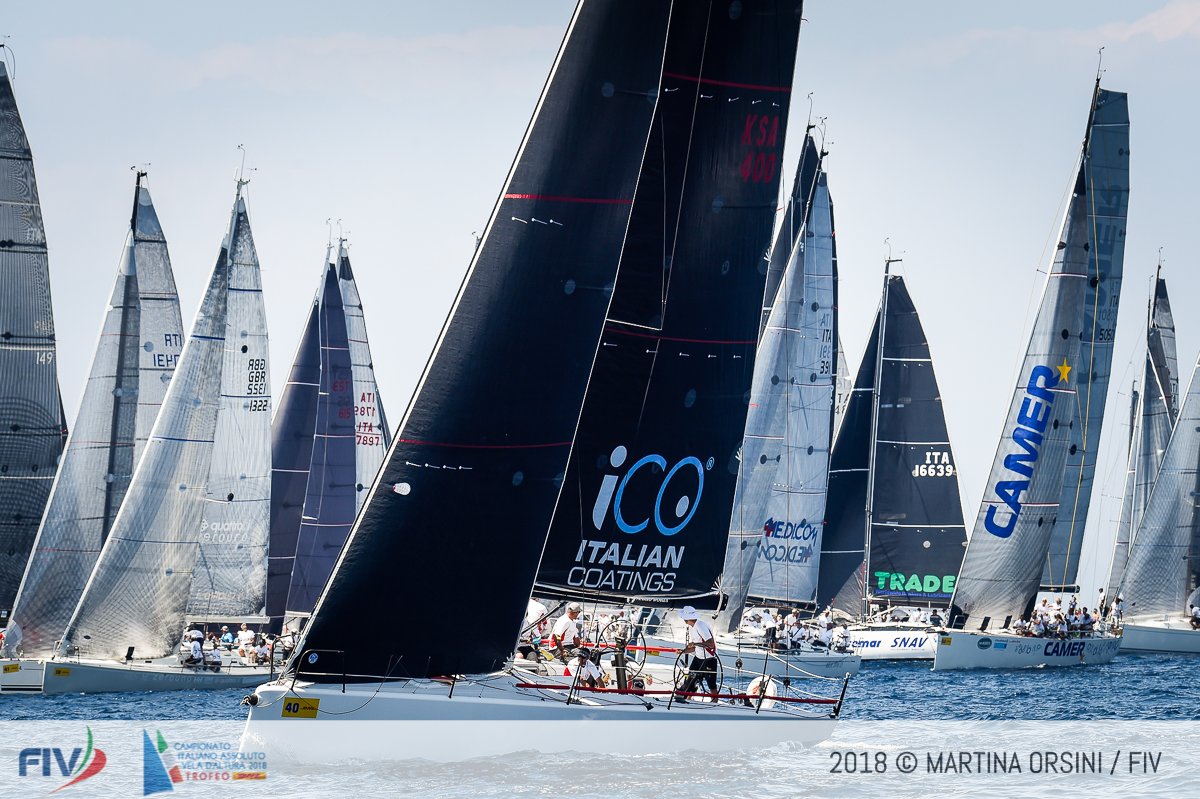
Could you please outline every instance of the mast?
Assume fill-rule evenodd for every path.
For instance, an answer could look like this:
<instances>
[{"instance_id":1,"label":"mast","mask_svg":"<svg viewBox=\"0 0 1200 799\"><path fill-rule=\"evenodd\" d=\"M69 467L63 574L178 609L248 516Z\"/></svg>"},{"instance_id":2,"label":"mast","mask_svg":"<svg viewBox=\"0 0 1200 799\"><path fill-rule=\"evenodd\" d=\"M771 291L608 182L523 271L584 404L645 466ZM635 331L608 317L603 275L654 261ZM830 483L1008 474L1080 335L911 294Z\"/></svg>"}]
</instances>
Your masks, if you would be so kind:
<instances>
[{"instance_id":1,"label":"mast","mask_svg":"<svg viewBox=\"0 0 1200 799\"><path fill-rule=\"evenodd\" d=\"M877 342L874 380L872 398L870 445L865 513L864 552L862 570L862 601L860 611L860 618L866 618L869 614L868 599L868 576L867 571L871 547L874 506L875 467L876 461L881 384L886 337L887 313L891 264L903 261L899 258L892 258L889 252L889 257L885 259L885 273L881 303L879 333Z\"/></svg>"}]
</instances>

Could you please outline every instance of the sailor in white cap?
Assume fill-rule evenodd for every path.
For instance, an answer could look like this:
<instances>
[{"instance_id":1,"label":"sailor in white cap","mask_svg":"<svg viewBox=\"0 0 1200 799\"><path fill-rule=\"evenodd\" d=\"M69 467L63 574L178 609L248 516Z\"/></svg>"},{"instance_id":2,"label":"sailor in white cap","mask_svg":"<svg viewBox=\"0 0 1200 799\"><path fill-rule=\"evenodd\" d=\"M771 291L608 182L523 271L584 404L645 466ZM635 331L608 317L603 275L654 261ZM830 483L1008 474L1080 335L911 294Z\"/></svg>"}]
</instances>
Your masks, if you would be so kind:
<instances>
[{"instance_id":1,"label":"sailor in white cap","mask_svg":"<svg viewBox=\"0 0 1200 799\"><path fill-rule=\"evenodd\" d=\"M715 702L718 691L716 675L717 667L717 652L711 626L701 618L697 610L691 606L685 606L678 613L680 619L688 625L688 643L684 650L684 654L693 654L688 669L689 674L680 690L684 694L695 692L701 681L706 681ZM687 696L678 696L675 701L686 702Z\"/></svg>"},{"instance_id":2,"label":"sailor in white cap","mask_svg":"<svg viewBox=\"0 0 1200 799\"><path fill-rule=\"evenodd\" d=\"M579 632L579 626L577 620L583 609L581 604L573 602L567 606L566 613L555 622L551 636L551 645L560 661L565 663L573 654L575 649L579 647L582 642Z\"/></svg>"}]
</instances>

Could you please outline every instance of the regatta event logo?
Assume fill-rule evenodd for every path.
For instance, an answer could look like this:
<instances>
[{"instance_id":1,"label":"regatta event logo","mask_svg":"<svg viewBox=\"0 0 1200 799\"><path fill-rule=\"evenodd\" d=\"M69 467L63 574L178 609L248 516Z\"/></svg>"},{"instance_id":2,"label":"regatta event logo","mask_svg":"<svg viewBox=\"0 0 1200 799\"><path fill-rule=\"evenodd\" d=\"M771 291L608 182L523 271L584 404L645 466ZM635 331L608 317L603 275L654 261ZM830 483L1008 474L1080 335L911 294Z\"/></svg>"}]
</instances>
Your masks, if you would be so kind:
<instances>
[{"instance_id":1,"label":"regatta event logo","mask_svg":"<svg viewBox=\"0 0 1200 799\"><path fill-rule=\"evenodd\" d=\"M175 756L161 732L156 729L156 740L152 741L147 731L143 730L143 796L174 790L174 784L182 783L184 778Z\"/></svg>"},{"instance_id":2,"label":"regatta event logo","mask_svg":"<svg viewBox=\"0 0 1200 799\"><path fill-rule=\"evenodd\" d=\"M601 531L611 505L616 526L624 533L635 534L647 528L652 520L660 533L665 536L673 536L685 528L696 512L703 492L705 472L713 467L714 459L710 457L705 465L698 458L690 456L683 458L668 470L666 458L652 453L635 462L623 476L608 474L604 476L593 510L592 519L596 529ZM638 481L651 481L660 480L652 512L648 507L635 514L624 509L623 502L631 484L643 492L647 492L647 485ZM674 479L682 486L683 480L694 474L697 481L694 497L689 496L687 487L663 517L663 501ZM627 448L618 445L612 452L608 460L613 469L621 467L627 459ZM656 478L661 472L667 472L663 478ZM644 512L645 518L637 518Z\"/></svg>"},{"instance_id":3,"label":"regatta event logo","mask_svg":"<svg viewBox=\"0 0 1200 799\"><path fill-rule=\"evenodd\" d=\"M59 776L70 779L44 795L49 796L71 786L91 778L104 769L107 759L103 751L94 747L93 733L88 727L86 747L74 747L68 757L61 748L38 747L24 748L19 755L19 777L39 776L44 777Z\"/></svg>"},{"instance_id":4,"label":"regatta event logo","mask_svg":"<svg viewBox=\"0 0 1200 799\"><path fill-rule=\"evenodd\" d=\"M1007 538L1012 534L1021 508L1020 495L1029 487L1034 468L1040 454L1040 450L1055 399L1053 389L1061 384L1065 388L1071 369L1064 358L1063 365L1052 368L1040 365L1034 367L1028 380L1024 397L1011 438L1023 451L1005 456L1004 468L1027 479L999 480L994 488L995 494L1012 511L1006 524L1000 525L996 519L997 505L989 505L985 519L985 527L988 532L1000 538Z\"/></svg>"}]
</instances>

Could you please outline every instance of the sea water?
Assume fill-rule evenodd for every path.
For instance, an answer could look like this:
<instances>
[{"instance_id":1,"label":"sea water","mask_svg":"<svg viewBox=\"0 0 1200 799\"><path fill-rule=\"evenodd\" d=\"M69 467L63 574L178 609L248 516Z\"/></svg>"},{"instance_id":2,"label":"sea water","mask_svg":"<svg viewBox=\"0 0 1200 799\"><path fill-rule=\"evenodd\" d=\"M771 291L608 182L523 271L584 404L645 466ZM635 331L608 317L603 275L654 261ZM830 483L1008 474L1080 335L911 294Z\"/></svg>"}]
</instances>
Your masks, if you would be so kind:
<instances>
[{"instance_id":1,"label":"sea water","mask_svg":"<svg viewBox=\"0 0 1200 799\"><path fill-rule=\"evenodd\" d=\"M784 796L915 797L951 792L966 796L1027 796L1044 795L1197 796L1200 784L1200 657L1171 655L1120 655L1110 664L1077 668L1006 671L932 672L930 662L868 662L851 682L841 720L832 739L808 750L795 745L723 753L673 752L669 740L656 752L635 756L537 752L534 740L524 752L450 763L398 759L384 763L352 762L330 766L275 762L254 783L184 781L173 788L193 795L322 797L427 796L479 797L543 796L600 797L780 797ZM86 726L111 759L103 776L64 789L55 796L143 795L141 735L170 741L221 740L236 742L246 715L240 691L59 696L0 696L0 766L8 796L42 796L64 780L35 774L17 779L17 758L30 747L79 747Z\"/></svg>"}]
</instances>

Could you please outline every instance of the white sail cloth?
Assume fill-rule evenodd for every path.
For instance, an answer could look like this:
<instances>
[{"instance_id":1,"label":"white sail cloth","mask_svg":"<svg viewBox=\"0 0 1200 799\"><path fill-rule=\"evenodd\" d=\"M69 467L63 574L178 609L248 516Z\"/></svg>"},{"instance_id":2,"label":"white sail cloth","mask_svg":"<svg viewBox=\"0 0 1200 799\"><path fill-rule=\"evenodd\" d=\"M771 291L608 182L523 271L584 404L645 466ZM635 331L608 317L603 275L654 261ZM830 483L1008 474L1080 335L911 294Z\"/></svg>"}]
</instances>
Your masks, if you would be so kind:
<instances>
[{"instance_id":1,"label":"white sail cloth","mask_svg":"<svg viewBox=\"0 0 1200 799\"><path fill-rule=\"evenodd\" d=\"M1140 524L1133 535L1121 591L1126 601L1126 621L1153 621L1186 613L1191 594L1195 591L1196 557L1200 552L1195 532L1200 519L1197 514L1197 497L1200 492L1200 379L1200 361L1198 361Z\"/></svg>"},{"instance_id":2,"label":"white sail cloth","mask_svg":"<svg viewBox=\"0 0 1200 799\"><path fill-rule=\"evenodd\" d=\"M356 490L357 508L361 507L386 454L390 436L375 377L361 298L350 266L349 255L345 245L343 241L339 245L338 268L339 282L346 323L352 368L355 401L356 467L357 479Z\"/></svg>"},{"instance_id":3,"label":"white sail cloth","mask_svg":"<svg viewBox=\"0 0 1200 799\"><path fill-rule=\"evenodd\" d=\"M836 370L832 211L825 173L819 173L809 218L793 249L757 353L735 502L724 570L725 587L736 624L747 595L789 603L812 602L815 593L824 516L833 416Z\"/></svg>"},{"instance_id":4,"label":"white sail cloth","mask_svg":"<svg viewBox=\"0 0 1200 799\"><path fill-rule=\"evenodd\" d=\"M147 188L137 186L134 213L84 392L14 608L5 641L8 654L15 656L18 650L26 657L49 657L71 616L128 489L135 466L142 455L182 349L183 335L179 303L166 243Z\"/></svg>"},{"instance_id":5,"label":"white sail cloth","mask_svg":"<svg viewBox=\"0 0 1200 799\"><path fill-rule=\"evenodd\" d=\"M250 412L269 420L269 392L249 393L246 386L260 383L254 366L267 360L265 331L259 334L249 307L261 302L256 261L245 206L239 193L226 237L144 454L94 570L63 637L59 653L120 659L131 646L141 658L171 654L180 640L199 562L203 521L228 518L212 508L235 508L227 493L251 497L244 507L252 510L259 505L257 483L269 484L269 457L264 470L252 454L215 454L214 443L219 436L226 447L231 438L239 451L262 447L269 453L269 435L257 442L253 423L243 417ZM237 563L250 562L252 569L241 578L244 592L257 595L260 608L263 588L250 582L260 568L265 583L265 528L256 550L262 567L253 564L254 541L250 538L242 545L248 552ZM220 419L232 413L239 417L231 422ZM265 407L242 405L265 400ZM223 422L235 430L222 432Z\"/></svg>"}]
</instances>

